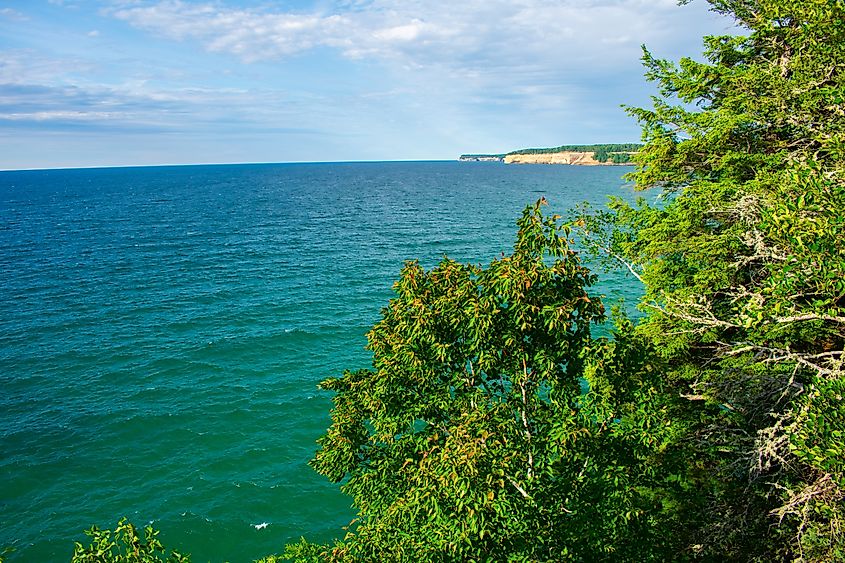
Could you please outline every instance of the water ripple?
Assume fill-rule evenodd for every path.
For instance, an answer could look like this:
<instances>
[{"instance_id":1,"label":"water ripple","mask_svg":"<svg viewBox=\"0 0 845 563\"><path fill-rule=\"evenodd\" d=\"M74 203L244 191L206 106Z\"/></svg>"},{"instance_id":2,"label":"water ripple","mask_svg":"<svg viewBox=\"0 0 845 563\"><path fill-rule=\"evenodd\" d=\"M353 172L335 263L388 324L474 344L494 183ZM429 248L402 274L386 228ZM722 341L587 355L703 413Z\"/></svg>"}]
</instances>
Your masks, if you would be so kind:
<instances>
[{"instance_id":1,"label":"water ripple","mask_svg":"<svg viewBox=\"0 0 845 563\"><path fill-rule=\"evenodd\" d=\"M315 390L320 379L368 364L364 333L377 318L403 261L414 257L430 267L446 254L463 261L484 262L510 248L521 207L543 194L559 212L584 199L600 202L607 194L626 195L619 168L527 167L462 163L390 163L171 167L0 173L0 463L0 545L17 545L20 561L66 560L73 541L89 525L111 526L124 514L140 524L154 521L168 541L194 554L195 560L244 560L279 551L285 542L303 535L327 541L351 518L348 499L310 470L306 463L328 421L329 397ZM637 297L628 281L619 278L600 290Z\"/></svg>"}]
</instances>

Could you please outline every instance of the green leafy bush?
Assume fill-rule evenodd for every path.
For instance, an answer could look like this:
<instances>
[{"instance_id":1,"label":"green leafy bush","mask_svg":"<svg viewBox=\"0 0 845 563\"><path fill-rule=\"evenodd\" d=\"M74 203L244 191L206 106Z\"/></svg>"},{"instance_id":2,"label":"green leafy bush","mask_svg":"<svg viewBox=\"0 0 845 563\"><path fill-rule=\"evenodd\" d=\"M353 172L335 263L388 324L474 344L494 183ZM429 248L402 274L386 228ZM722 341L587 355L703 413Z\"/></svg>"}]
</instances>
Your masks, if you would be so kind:
<instances>
[{"instance_id":1,"label":"green leafy bush","mask_svg":"<svg viewBox=\"0 0 845 563\"><path fill-rule=\"evenodd\" d=\"M175 550L168 553L157 537L159 532L148 526L144 528L143 539L139 534L136 527L124 518L119 521L114 531L100 529L95 526L85 532L91 542L87 547L76 541L71 563L188 563L191 559Z\"/></svg>"}]
</instances>

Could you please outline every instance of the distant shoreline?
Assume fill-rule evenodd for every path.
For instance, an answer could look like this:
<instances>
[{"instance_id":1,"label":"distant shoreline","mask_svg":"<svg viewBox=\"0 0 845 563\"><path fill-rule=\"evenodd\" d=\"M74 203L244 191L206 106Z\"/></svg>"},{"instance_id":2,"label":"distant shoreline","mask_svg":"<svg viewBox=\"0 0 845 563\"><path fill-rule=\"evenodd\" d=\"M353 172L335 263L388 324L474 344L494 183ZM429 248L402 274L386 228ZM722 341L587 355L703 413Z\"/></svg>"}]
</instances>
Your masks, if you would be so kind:
<instances>
[{"instance_id":1,"label":"distant shoreline","mask_svg":"<svg viewBox=\"0 0 845 563\"><path fill-rule=\"evenodd\" d=\"M631 157L642 147L638 143L624 143L622 144L566 145L550 148L534 148L524 149L498 154L462 154L457 160L463 162L479 162L496 161L508 164L558 164L594 166L601 165L624 165L631 164Z\"/></svg>"}]
</instances>

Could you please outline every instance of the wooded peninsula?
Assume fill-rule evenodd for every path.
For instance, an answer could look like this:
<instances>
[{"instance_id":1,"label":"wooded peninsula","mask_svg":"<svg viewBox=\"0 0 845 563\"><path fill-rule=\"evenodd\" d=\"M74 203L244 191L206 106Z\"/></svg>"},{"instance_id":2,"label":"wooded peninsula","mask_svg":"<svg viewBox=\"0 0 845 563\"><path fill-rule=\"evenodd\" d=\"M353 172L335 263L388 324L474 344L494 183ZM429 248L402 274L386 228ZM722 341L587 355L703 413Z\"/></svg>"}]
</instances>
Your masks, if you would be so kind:
<instances>
[{"instance_id":1,"label":"wooded peninsula","mask_svg":"<svg viewBox=\"0 0 845 563\"><path fill-rule=\"evenodd\" d=\"M459 157L458 161L499 161L508 164L559 164L582 165L613 165L630 164L634 154L642 148L642 144L632 143L621 144L564 145L547 148L527 148L499 154L464 154Z\"/></svg>"}]
</instances>

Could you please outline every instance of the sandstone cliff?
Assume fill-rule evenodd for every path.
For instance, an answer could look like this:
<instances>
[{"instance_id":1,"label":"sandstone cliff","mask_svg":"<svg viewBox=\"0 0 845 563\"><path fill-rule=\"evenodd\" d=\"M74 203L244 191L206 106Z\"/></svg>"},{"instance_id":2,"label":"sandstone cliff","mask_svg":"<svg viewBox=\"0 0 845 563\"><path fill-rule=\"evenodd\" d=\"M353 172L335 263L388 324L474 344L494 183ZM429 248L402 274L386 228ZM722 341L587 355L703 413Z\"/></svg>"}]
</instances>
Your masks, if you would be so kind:
<instances>
[{"instance_id":1,"label":"sandstone cliff","mask_svg":"<svg viewBox=\"0 0 845 563\"><path fill-rule=\"evenodd\" d=\"M509 154L505 156L504 162L508 164L558 164L581 165L607 165L613 163L607 162L603 163L598 161L593 158L593 152L568 152L562 152L539 154Z\"/></svg>"}]
</instances>

